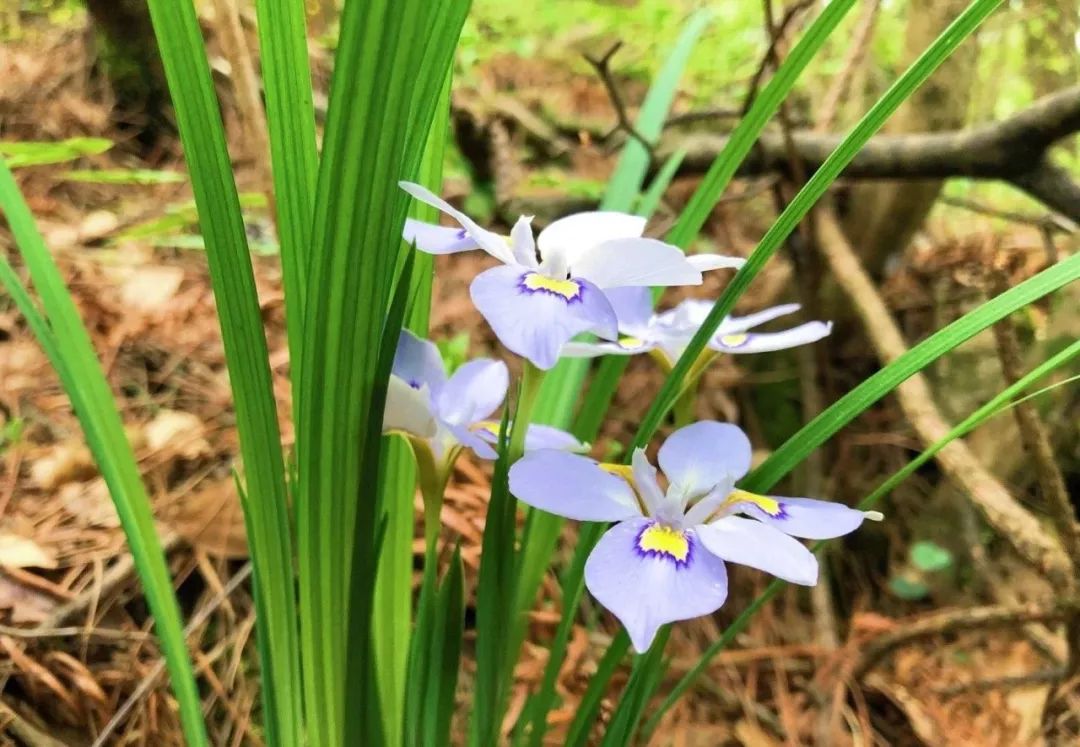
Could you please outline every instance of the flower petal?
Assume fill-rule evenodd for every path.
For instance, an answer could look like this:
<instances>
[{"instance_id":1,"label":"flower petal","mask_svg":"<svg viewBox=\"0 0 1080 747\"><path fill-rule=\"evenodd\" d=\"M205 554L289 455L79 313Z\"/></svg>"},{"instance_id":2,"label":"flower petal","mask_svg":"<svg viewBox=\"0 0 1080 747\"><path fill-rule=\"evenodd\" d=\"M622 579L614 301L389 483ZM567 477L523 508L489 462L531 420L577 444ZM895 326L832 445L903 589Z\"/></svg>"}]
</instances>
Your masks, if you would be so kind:
<instances>
[{"instance_id":1,"label":"flower petal","mask_svg":"<svg viewBox=\"0 0 1080 747\"><path fill-rule=\"evenodd\" d=\"M657 480L657 469L649 462L644 449L638 448L632 453L632 474L634 482L634 486L645 505L648 515L655 517L659 516L669 521L675 521L682 517L669 515L671 511L665 511L667 502L665 493L660 487Z\"/></svg>"},{"instance_id":2,"label":"flower petal","mask_svg":"<svg viewBox=\"0 0 1080 747\"><path fill-rule=\"evenodd\" d=\"M748 315L739 317L731 316L725 318L718 327L718 334L730 334L743 332L779 317L788 315L800 311L801 305L792 303L770 307Z\"/></svg>"},{"instance_id":3,"label":"flower petal","mask_svg":"<svg viewBox=\"0 0 1080 747\"><path fill-rule=\"evenodd\" d=\"M640 237L644 231L647 219L641 217L614 211L593 211L575 214L556 220L540 232L537 241L541 256L545 260L549 259L549 255L561 255L572 263L581 253L602 242L615 239Z\"/></svg>"},{"instance_id":4,"label":"flower petal","mask_svg":"<svg viewBox=\"0 0 1080 747\"><path fill-rule=\"evenodd\" d=\"M530 424L526 433L525 446L525 451L533 451L541 449L552 449L577 453L582 453L588 451L588 445L583 443L571 434L555 427L541 424ZM485 441L491 444L497 444L499 435L499 421L485 421L473 425L473 431Z\"/></svg>"},{"instance_id":5,"label":"flower petal","mask_svg":"<svg viewBox=\"0 0 1080 747\"><path fill-rule=\"evenodd\" d=\"M611 288L605 292L617 316L620 330L627 334L639 336L649 328L649 324L653 314L653 303L651 290L647 287L630 287Z\"/></svg>"},{"instance_id":6,"label":"flower petal","mask_svg":"<svg viewBox=\"0 0 1080 747\"><path fill-rule=\"evenodd\" d=\"M477 359L466 363L456 370L442 389L436 400L439 417L450 424L467 426L486 419L503 403L509 384L509 375L505 362L487 359Z\"/></svg>"},{"instance_id":7,"label":"flower petal","mask_svg":"<svg viewBox=\"0 0 1080 747\"><path fill-rule=\"evenodd\" d=\"M749 440L742 430L731 424L712 421L702 421L681 428L668 437L658 452L659 465L671 483L678 486L689 495L698 495L706 492L722 482L737 480L748 472L751 462L752 447Z\"/></svg>"},{"instance_id":8,"label":"flower petal","mask_svg":"<svg viewBox=\"0 0 1080 747\"><path fill-rule=\"evenodd\" d=\"M811 586L817 583L818 565L816 557L797 540L762 522L728 515L709 524L696 526L696 530L704 547L711 553L724 560L756 568L793 583Z\"/></svg>"},{"instance_id":9,"label":"flower petal","mask_svg":"<svg viewBox=\"0 0 1080 747\"><path fill-rule=\"evenodd\" d=\"M687 259L695 268L701 272L709 271L719 269L739 269L746 263L746 258L707 253L705 254L698 254L688 255Z\"/></svg>"},{"instance_id":10,"label":"flower petal","mask_svg":"<svg viewBox=\"0 0 1080 747\"><path fill-rule=\"evenodd\" d=\"M586 342L570 342L564 345L560 353L561 357L582 358L592 358L607 355L633 355L650 351L656 347L655 343L644 342L638 338L622 337L619 342L608 341Z\"/></svg>"},{"instance_id":11,"label":"flower petal","mask_svg":"<svg viewBox=\"0 0 1080 747\"><path fill-rule=\"evenodd\" d=\"M683 532L667 528L650 519L625 520L607 531L590 554L585 567L585 582L593 597L616 616L627 630L636 652L647 651L660 625L710 614L722 606L727 596L727 576L723 561L703 548L693 529Z\"/></svg>"},{"instance_id":12,"label":"flower petal","mask_svg":"<svg viewBox=\"0 0 1080 747\"><path fill-rule=\"evenodd\" d=\"M687 259L686 255L677 247L655 239L643 238L628 238L605 241L582 252L569 263L571 272L576 276L587 278L601 288L645 286L667 286L700 285L702 281L701 273Z\"/></svg>"},{"instance_id":13,"label":"flower petal","mask_svg":"<svg viewBox=\"0 0 1080 747\"><path fill-rule=\"evenodd\" d=\"M543 449L551 449L569 452L581 453L588 450L588 445L580 441L570 433L552 426L540 424L529 424L525 439L525 451L532 451Z\"/></svg>"},{"instance_id":14,"label":"flower petal","mask_svg":"<svg viewBox=\"0 0 1080 747\"><path fill-rule=\"evenodd\" d=\"M437 422L431 410L429 397L427 391L414 388L401 378L392 375L389 380L384 412L383 433L397 432L422 438L431 438L436 434Z\"/></svg>"},{"instance_id":15,"label":"flower petal","mask_svg":"<svg viewBox=\"0 0 1080 747\"><path fill-rule=\"evenodd\" d=\"M735 333L717 334L710 340L709 347L714 350L732 354L747 354L782 350L814 342L829 335L832 327L831 323L812 321L781 332L771 333Z\"/></svg>"},{"instance_id":16,"label":"flower petal","mask_svg":"<svg viewBox=\"0 0 1080 747\"><path fill-rule=\"evenodd\" d=\"M438 209L458 222L479 247L504 263L513 263L514 259L509 246L504 238L495 233L482 228L466 215L419 184L403 181L399 181L399 186L416 199Z\"/></svg>"},{"instance_id":17,"label":"flower petal","mask_svg":"<svg viewBox=\"0 0 1080 747\"><path fill-rule=\"evenodd\" d=\"M402 329L392 365L392 373L416 390L426 385L434 397L437 397L446 381L444 364L439 350L433 342L420 338L408 330Z\"/></svg>"},{"instance_id":18,"label":"flower petal","mask_svg":"<svg viewBox=\"0 0 1080 747\"><path fill-rule=\"evenodd\" d=\"M533 507L561 516L581 521L615 521L642 515L633 491L625 480L603 469L593 460L583 456L552 449L542 449L527 453L509 469L509 489L521 501Z\"/></svg>"},{"instance_id":19,"label":"flower petal","mask_svg":"<svg viewBox=\"0 0 1080 747\"><path fill-rule=\"evenodd\" d=\"M538 267L536 245L531 225L533 216L520 216L511 230L510 243L515 262L526 267L534 268Z\"/></svg>"},{"instance_id":20,"label":"flower petal","mask_svg":"<svg viewBox=\"0 0 1080 747\"><path fill-rule=\"evenodd\" d=\"M513 352L526 358L541 369L549 369L557 362L561 347L575 335L589 330L607 337L617 337L617 323L614 312L603 293L592 283L579 278L556 280L519 266L507 265L486 270L475 278L470 289L473 302L505 346Z\"/></svg>"},{"instance_id":21,"label":"flower petal","mask_svg":"<svg viewBox=\"0 0 1080 747\"><path fill-rule=\"evenodd\" d=\"M735 511L749 515L791 536L809 539L829 539L845 535L857 529L867 517L865 513L839 503L812 499L771 496L758 496L736 489L729 499Z\"/></svg>"},{"instance_id":22,"label":"flower petal","mask_svg":"<svg viewBox=\"0 0 1080 747\"><path fill-rule=\"evenodd\" d=\"M467 425L445 424L441 434L444 438L441 444L442 448L435 456L441 458L448 448L455 442L471 449L479 459L494 460L498 457L497 452L483 435L481 431L470 429Z\"/></svg>"},{"instance_id":23,"label":"flower petal","mask_svg":"<svg viewBox=\"0 0 1080 747\"><path fill-rule=\"evenodd\" d=\"M417 249L429 254L438 255L450 254L472 250L479 248L478 244L462 229L438 225L407 218L404 226L403 237L406 242L416 245Z\"/></svg>"}]
</instances>

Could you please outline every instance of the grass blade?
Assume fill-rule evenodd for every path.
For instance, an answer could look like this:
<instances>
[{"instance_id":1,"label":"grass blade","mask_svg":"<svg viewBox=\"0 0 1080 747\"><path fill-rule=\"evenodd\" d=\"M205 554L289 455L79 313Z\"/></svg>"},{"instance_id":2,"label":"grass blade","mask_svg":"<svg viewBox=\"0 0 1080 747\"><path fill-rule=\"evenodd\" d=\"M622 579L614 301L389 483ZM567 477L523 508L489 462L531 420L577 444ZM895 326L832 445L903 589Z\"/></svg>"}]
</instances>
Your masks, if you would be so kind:
<instances>
[{"instance_id":1,"label":"grass blade","mask_svg":"<svg viewBox=\"0 0 1080 747\"><path fill-rule=\"evenodd\" d=\"M318 162L311 76L308 58L305 3L301 0L256 0L262 78L264 87L279 241L286 301L286 319L294 386L298 383L297 367L301 359L299 347L303 329L303 313L310 252L309 244Z\"/></svg>"},{"instance_id":2,"label":"grass blade","mask_svg":"<svg viewBox=\"0 0 1080 747\"><path fill-rule=\"evenodd\" d=\"M175 111L205 243L234 400L245 476L252 562L257 564L259 635L267 637L267 645L261 648L270 658L262 662L264 687L273 690L276 712L268 712L267 718L277 721L275 732L288 745L302 738L300 672L296 606L292 585L281 581L293 577L291 531L283 456L266 342L242 214L226 144L226 139L197 15L191 0L149 0L150 12Z\"/></svg>"},{"instance_id":3,"label":"grass blade","mask_svg":"<svg viewBox=\"0 0 1080 747\"><path fill-rule=\"evenodd\" d=\"M114 502L152 614L179 709L180 718L187 744L199 747L208 744L199 695L185 641L181 615L159 539L156 534L150 503L113 397L88 334L57 267L6 164L0 158L0 204L43 306L44 316L31 310L35 308L6 261L1 264L0 278L23 311L59 375L81 424L88 444Z\"/></svg>"},{"instance_id":4,"label":"grass blade","mask_svg":"<svg viewBox=\"0 0 1080 747\"><path fill-rule=\"evenodd\" d=\"M377 694L364 678L361 691L349 692L350 708L345 712L346 666L369 666L345 657L347 632L360 647L353 656L364 657L370 648L362 627L369 625L376 566L372 543L377 519L377 486L361 480L363 461L381 446L381 410L372 409L375 392L387 383L378 376L378 351L371 341L380 339L385 322L389 289L398 262L407 196L395 187L398 179L415 179L429 127L468 3L450 0L347 0L343 9L317 186L297 409L297 449L299 469L297 519L301 631L308 738L313 747L364 743L362 735L346 733L358 724L348 714L377 720ZM362 586L349 584L353 574Z\"/></svg>"},{"instance_id":5,"label":"grass blade","mask_svg":"<svg viewBox=\"0 0 1080 747\"><path fill-rule=\"evenodd\" d=\"M679 359L640 425L632 447L639 447L648 442L678 397L687 374L724 317L731 312L737 300L764 265L865 144L884 124L891 115L930 75L981 22L1001 4L1002 0L975 0L920 56L856 125L775 221L748 259L719 297L712 310ZM696 234L719 194L712 186L708 176L699 191L702 200L693 199L669 239L683 246ZM771 95L771 89L780 77L779 72L762 93L761 99ZM718 177L737 168L737 162L718 168ZM805 36L792 52L785 65L801 52ZM823 17L844 1L834 0L823 13ZM736 138L734 134L717 162L722 160Z\"/></svg>"}]
</instances>

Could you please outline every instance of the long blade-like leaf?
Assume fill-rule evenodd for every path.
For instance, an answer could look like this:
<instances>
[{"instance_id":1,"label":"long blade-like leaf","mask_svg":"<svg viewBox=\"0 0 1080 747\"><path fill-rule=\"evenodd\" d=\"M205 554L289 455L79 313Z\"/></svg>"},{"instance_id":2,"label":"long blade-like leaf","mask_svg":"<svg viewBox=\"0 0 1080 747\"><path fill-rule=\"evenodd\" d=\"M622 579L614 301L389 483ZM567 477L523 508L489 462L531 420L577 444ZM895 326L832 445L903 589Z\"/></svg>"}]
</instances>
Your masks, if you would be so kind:
<instances>
[{"instance_id":1,"label":"long blade-like leaf","mask_svg":"<svg viewBox=\"0 0 1080 747\"><path fill-rule=\"evenodd\" d=\"M47 328L5 259L0 279L23 311L61 379L115 505L154 619L179 709L184 735L190 745L208 745L199 695L185 641L181 613L174 594L166 562L156 531L149 500L112 395L88 334L57 267L6 164L0 158L0 206L32 278L48 322Z\"/></svg>"},{"instance_id":2,"label":"long blade-like leaf","mask_svg":"<svg viewBox=\"0 0 1080 747\"><path fill-rule=\"evenodd\" d=\"M264 686L274 691L273 734L289 745L302 737L296 602L291 583L284 583L293 576L291 532L283 456L265 335L243 220L220 114L198 18L192 0L149 0L150 12L176 115L203 233L234 400L246 486L249 538L256 571L259 635L265 636L268 644L259 648L271 658L262 662Z\"/></svg>"}]
</instances>

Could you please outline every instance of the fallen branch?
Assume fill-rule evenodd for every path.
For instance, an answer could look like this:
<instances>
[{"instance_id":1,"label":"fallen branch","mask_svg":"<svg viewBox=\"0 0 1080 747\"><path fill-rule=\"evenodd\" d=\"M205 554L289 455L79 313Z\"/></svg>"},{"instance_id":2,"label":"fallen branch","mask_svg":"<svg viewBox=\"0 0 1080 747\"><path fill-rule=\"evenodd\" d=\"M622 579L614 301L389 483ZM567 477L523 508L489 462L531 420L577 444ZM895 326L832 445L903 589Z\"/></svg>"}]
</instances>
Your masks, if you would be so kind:
<instances>
[{"instance_id":1,"label":"fallen branch","mask_svg":"<svg viewBox=\"0 0 1080 747\"><path fill-rule=\"evenodd\" d=\"M969 630L1017 627L1036 622L1055 622L1075 613L1080 609L1080 600L1068 599L1048 605L1029 604L1023 605L994 605L939 611L898 625L896 629L873 638L862 647L859 658L852 671L853 678L857 680L863 677L887 656L899 648L927 638L952 634Z\"/></svg>"},{"instance_id":2,"label":"fallen branch","mask_svg":"<svg viewBox=\"0 0 1080 747\"><path fill-rule=\"evenodd\" d=\"M1080 132L1080 86L1074 86L1041 99L1028 108L1001 121L961 131L944 133L874 136L843 171L844 178L903 179L940 179L954 177L1004 180L1027 192L1034 198L1076 222L1080 222L1080 187L1065 170L1051 163L1045 155L1051 146L1065 137ZM685 174L704 173L727 143L727 136L703 134L666 138L658 149L658 160L682 147L688 151L679 172ZM787 171L791 159L781 133L765 133L737 171L742 176ZM840 135L798 131L792 133L792 144L809 171L819 168L843 139Z\"/></svg>"},{"instance_id":3,"label":"fallen branch","mask_svg":"<svg viewBox=\"0 0 1080 747\"><path fill-rule=\"evenodd\" d=\"M1058 589L1069 588L1071 565L1060 543L1045 531L1039 521L1018 502L1000 482L971 452L963 440L957 439L942 448L935 458L948 478L957 485L972 502L991 526ZM830 208L820 209L818 224L820 247L837 281L853 302L878 356L885 365L907 352L907 346L886 305L849 244ZM896 395L904 414L924 443L931 444L945 437L951 429L934 403L932 393L923 375L915 374L896 388Z\"/></svg>"}]
</instances>

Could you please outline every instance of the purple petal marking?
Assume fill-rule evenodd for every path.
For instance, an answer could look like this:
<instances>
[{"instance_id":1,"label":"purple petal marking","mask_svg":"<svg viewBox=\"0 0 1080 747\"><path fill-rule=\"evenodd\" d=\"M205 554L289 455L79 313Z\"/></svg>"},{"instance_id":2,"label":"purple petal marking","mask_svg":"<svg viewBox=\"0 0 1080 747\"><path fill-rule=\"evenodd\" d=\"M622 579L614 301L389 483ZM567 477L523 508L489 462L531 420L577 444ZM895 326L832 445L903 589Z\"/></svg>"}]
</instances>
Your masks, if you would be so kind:
<instances>
[{"instance_id":1,"label":"purple petal marking","mask_svg":"<svg viewBox=\"0 0 1080 747\"><path fill-rule=\"evenodd\" d=\"M699 540L693 530L666 530L678 533L686 543L685 563L654 547L658 545L678 546L678 539L652 537L644 550L639 544L652 527L660 526L653 519L641 518L620 522L605 533L588 558L585 569L586 585L594 598L617 617L627 630L636 651L643 652L649 648L660 626L672 622L689 619L712 613L724 603L727 595L727 576L723 561L711 553L699 551Z\"/></svg>"}]
</instances>

